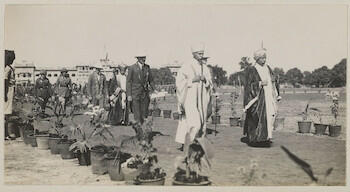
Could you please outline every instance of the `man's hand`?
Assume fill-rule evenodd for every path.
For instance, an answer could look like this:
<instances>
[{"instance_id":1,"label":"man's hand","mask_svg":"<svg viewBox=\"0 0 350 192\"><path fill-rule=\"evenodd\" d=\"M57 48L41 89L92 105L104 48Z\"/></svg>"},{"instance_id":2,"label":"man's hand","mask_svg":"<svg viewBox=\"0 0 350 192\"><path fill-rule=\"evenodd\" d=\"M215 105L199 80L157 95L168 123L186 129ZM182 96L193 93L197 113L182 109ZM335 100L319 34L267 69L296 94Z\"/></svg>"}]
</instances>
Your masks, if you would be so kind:
<instances>
[{"instance_id":1,"label":"man's hand","mask_svg":"<svg viewBox=\"0 0 350 192\"><path fill-rule=\"evenodd\" d=\"M132 96L128 96L128 101L131 102L132 100Z\"/></svg>"},{"instance_id":2,"label":"man's hand","mask_svg":"<svg viewBox=\"0 0 350 192\"><path fill-rule=\"evenodd\" d=\"M51 100L54 101L55 101L55 96L51 96Z\"/></svg>"},{"instance_id":3,"label":"man's hand","mask_svg":"<svg viewBox=\"0 0 350 192\"><path fill-rule=\"evenodd\" d=\"M204 82L205 84L206 82L206 78L204 76L200 76L200 80Z\"/></svg>"},{"instance_id":4,"label":"man's hand","mask_svg":"<svg viewBox=\"0 0 350 192\"><path fill-rule=\"evenodd\" d=\"M262 86L267 86L268 82L267 84L267 81L259 81L259 85Z\"/></svg>"},{"instance_id":5,"label":"man's hand","mask_svg":"<svg viewBox=\"0 0 350 192\"><path fill-rule=\"evenodd\" d=\"M88 97L89 101L92 101L92 97L90 96Z\"/></svg>"},{"instance_id":6,"label":"man's hand","mask_svg":"<svg viewBox=\"0 0 350 192\"><path fill-rule=\"evenodd\" d=\"M278 102L282 100L282 97L280 96L278 96L277 99Z\"/></svg>"}]
</instances>

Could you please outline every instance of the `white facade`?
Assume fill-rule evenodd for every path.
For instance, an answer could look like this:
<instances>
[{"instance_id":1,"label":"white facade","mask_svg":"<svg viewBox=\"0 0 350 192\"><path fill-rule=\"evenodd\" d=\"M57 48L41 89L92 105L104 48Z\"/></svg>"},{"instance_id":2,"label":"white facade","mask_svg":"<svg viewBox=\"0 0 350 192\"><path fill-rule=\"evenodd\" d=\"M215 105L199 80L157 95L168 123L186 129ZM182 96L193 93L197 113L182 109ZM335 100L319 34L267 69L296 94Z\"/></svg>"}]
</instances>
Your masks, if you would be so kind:
<instances>
[{"instance_id":1,"label":"white facade","mask_svg":"<svg viewBox=\"0 0 350 192\"><path fill-rule=\"evenodd\" d=\"M47 78L48 78L51 84L57 83L56 82L61 73L61 69L53 69L48 68L44 69L40 68L37 69L33 63L29 63L24 61L20 64L15 64L16 84L34 84L36 80L39 76L41 70L46 70L47 74ZM94 70L94 66L88 65L77 65L72 69L68 69L68 73L73 83L84 86L88 81L89 76ZM112 66L113 62L109 60L107 56L99 61L103 65L102 73L106 75L107 81L111 78L113 74L113 69L116 68Z\"/></svg>"}]
</instances>

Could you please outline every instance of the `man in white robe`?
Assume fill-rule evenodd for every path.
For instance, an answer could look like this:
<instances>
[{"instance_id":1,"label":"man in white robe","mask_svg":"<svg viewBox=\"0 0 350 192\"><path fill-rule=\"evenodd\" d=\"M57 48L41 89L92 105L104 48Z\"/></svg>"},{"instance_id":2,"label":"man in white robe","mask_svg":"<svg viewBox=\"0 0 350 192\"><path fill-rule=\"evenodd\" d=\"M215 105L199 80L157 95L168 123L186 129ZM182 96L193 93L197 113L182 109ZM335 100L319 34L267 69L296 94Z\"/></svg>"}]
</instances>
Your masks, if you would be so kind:
<instances>
[{"instance_id":1,"label":"man in white robe","mask_svg":"<svg viewBox=\"0 0 350 192\"><path fill-rule=\"evenodd\" d=\"M189 133L190 138L190 142L193 142L195 138L201 137L206 134L206 128L207 110L211 95L211 92L213 87L211 75L210 71L207 65L205 65L207 58L203 58L204 54L204 49L193 49L192 52L194 60L187 64L183 64L178 72L176 79L176 84L178 105L178 109L180 116L180 118L176 135L175 141L182 144L181 150L183 150L183 145L185 141L186 134Z\"/></svg>"}]
</instances>

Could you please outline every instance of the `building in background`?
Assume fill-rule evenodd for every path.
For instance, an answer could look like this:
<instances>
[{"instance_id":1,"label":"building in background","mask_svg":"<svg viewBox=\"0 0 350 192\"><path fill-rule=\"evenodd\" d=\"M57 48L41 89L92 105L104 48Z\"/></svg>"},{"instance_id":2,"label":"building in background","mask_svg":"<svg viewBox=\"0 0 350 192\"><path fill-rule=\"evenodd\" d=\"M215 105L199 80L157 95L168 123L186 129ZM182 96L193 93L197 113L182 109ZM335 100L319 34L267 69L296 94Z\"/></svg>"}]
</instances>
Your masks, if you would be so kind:
<instances>
[{"instance_id":1,"label":"building in background","mask_svg":"<svg viewBox=\"0 0 350 192\"><path fill-rule=\"evenodd\" d=\"M53 85L57 80L61 73L61 68L36 68L33 62L29 62L25 60L15 64L16 84L26 85L29 84L34 84L37 78L39 78L39 74L41 70L47 70L47 77L52 85ZM89 76L94 70L94 64L89 65L78 65L72 68L68 68L68 73L73 83L84 86L87 83ZM107 81L111 78L113 74L113 69L117 67L108 57L108 52L105 58L96 61L102 63L103 68L102 72L106 75Z\"/></svg>"},{"instance_id":2,"label":"building in background","mask_svg":"<svg viewBox=\"0 0 350 192\"><path fill-rule=\"evenodd\" d=\"M183 62L180 63L179 61L175 60L174 62L170 63L164 67L169 68L173 76L176 76L179 70L183 63Z\"/></svg>"},{"instance_id":3,"label":"building in background","mask_svg":"<svg viewBox=\"0 0 350 192\"><path fill-rule=\"evenodd\" d=\"M16 84L26 85L29 84L34 84L35 80L35 75L34 77L35 71L35 67L33 62L29 62L29 61L24 60L18 63L19 62L16 62L14 63Z\"/></svg>"}]
</instances>

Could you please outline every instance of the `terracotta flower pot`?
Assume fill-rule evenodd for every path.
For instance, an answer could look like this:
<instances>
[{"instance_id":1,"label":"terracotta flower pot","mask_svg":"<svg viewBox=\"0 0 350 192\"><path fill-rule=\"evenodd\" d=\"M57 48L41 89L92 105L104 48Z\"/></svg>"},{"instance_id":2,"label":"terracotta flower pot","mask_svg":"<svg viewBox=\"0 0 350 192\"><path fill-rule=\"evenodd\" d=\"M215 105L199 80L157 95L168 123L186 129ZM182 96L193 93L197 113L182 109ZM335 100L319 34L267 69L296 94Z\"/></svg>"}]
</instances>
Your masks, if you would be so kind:
<instances>
[{"instance_id":1,"label":"terracotta flower pot","mask_svg":"<svg viewBox=\"0 0 350 192\"><path fill-rule=\"evenodd\" d=\"M81 153L79 150L76 154L76 155L78 159L79 165L83 166L87 166L91 165L91 154L90 150L87 150L87 152Z\"/></svg>"},{"instance_id":2,"label":"terracotta flower pot","mask_svg":"<svg viewBox=\"0 0 350 192\"><path fill-rule=\"evenodd\" d=\"M152 116L155 117L160 117L161 111L160 109L156 109L152 111Z\"/></svg>"},{"instance_id":3,"label":"terracotta flower pot","mask_svg":"<svg viewBox=\"0 0 350 192\"><path fill-rule=\"evenodd\" d=\"M107 173L108 172L106 163L104 155L105 155L105 151L104 150L99 148L94 148L94 146L91 150L91 162L92 172L93 174L102 175Z\"/></svg>"},{"instance_id":4,"label":"terracotta flower pot","mask_svg":"<svg viewBox=\"0 0 350 192\"><path fill-rule=\"evenodd\" d=\"M186 173L182 173L175 176L173 181L173 185L190 186L206 186L211 185L211 181L209 181L207 177L200 176L197 180L187 180L185 174Z\"/></svg>"},{"instance_id":5,"label":"terracotta flower pot","mask_svg":"<svg viewBox=\"0 0 350 192\"><path fill-rule=\"evenodd\" d=\"M31 139L29 137L30 134L33 134L34 131L32 130L24 130L24 143L27 145L31 145Z\"/></svg>"},{"instance_id":6,"label":"terracotta flower pot","mask_svg":"<svg viewBox=\"0 0 350 192\"><path fill-rule=\"evenodd\" d=\"M309 121L298 121L299 133L310 133L311 127L311 123L313 122Z\"/></svg>"},{"instance_id":7,"label":"terracotta flower pot","mask_svg":"<svg viewBox=\"0 0 350 192\"><path fill-rule=\"evenodd\" d=\"M109 176L112 181L123 181L124 179L124 174L121 169L121 163L117 164L115 164L115 162L114 158L111 158L105 161L107 161L107 167Z\"/></svg>"},{"instance_id":8,"label":"terracotta flower pot","mask_svg":"<svg viewBox=\"0 0 350 192\"><path fill-rule=\"evenodd\" d=\"M239 125L240 121L239 123L240 118L238 117L231 117L229 118L230 122L230 126L239 126Z\"/></svg>"},{"instance_id":9,"label":"terracotta flower pot","mask_svg":"<svg viewBox=\"0 0 350 192\"><path fill-rule=\"evenodd\" d=\"M146 180L140 179L136 179L134 183L137 185L164 185L165 181L165 177L160 178Z\"/></svg>"},{"instance_id":10,"label":"terracotta flower pot","mask_svg":"<svg viewBox=\"0 0 350 192\"><path fill-rule=\"evenodd\" d=\"M166 118L171 118L171 112L173 111L169 110L163 110L163 117Z\"/></svg>"},{"instance_id":11,"label":"terracotta flower pot","mask_svg":"<svg viewBox=\"0 0 350 192\"><path fill-rule=\"evenodd\" d=\"M37 143L36 139L34 135L34 133L33 133L29 135L28 134L28 138L30 143L32 147L37 147Z\"/></svg>"},{"instance_id":12,"label":"terracotta flower pot","mask_svg":"<svg viewBox=\"0 0 350 192\"><path fill-rule=\"evenodd\" d=\"M179 118L179 113L178 112L174 112L173 114L173 118L174 120L178 120Z\"/></svg>"},{"instance_id":13,"label":"terracotta flower pot","mask_svg":"<svg viewBox=\"0 0 350 192\"><path fill-rule=\"evenodd\" d=\"M341 131L341 126L339 125L329 125L329 136L334 137L338 137L340 135Z\"/></svg>"},{"instance_id":14,"label":"terracotta flower pot","mask_svg":"<svg viewBox=\"0 0 350 192\"><path fill-rule=\"evenodd\" d=\"M59 143L61 140L61 138L51 137L49 137L49 146L51 154L58 154L60 153L59 148Z\"/></svg>"},{"instance_id":15,"label":"terracotta flower pot","mask_svg":"<svg viewBox=\"0 0 350 192\"><path fill-rule=\"evenodd\" d=\"M318 135L324 135L326 130L328 126L329 125L323 124L314 123L315 130L315 134Z\"/></svg>"},{"instance_id":16,"label":"terracotta flower pot","mask_svg":"<svg viewBox=\"0 0 350 192\"><path fill-rule=\"evenodd\" d=\"M73 143L73 141L69 140L61 140L58 145L59 145L59 151L61 155L61 158L64 159L72 159L76 158L75 154L71 151L69 149L70 145L74 144Z\"/></svg>"},{"instance_id":17,"label":"terracotta flower pot","mask_svg":"<svg viewBox=\"0 0 350 192\"><path fill-rule=\"evenodd\" d=\"M45 135L36 135L36 137L37 145L38 149L45 150L49 149L49 135L47 134L43 134Z\"/></svg>"},{"instance_id":18,"label":"terracotta flower pot","mask_svg":"<svg viewBox=\"0 0 350 192\"><path fill-rule=\"evenodd\" d=\"M127 181L134 181L139 174L140 174L140 171L138 169L134 168L132 168L122 167L121 169L124 175L124 180Z\"/></svg>"}]
</instances>

